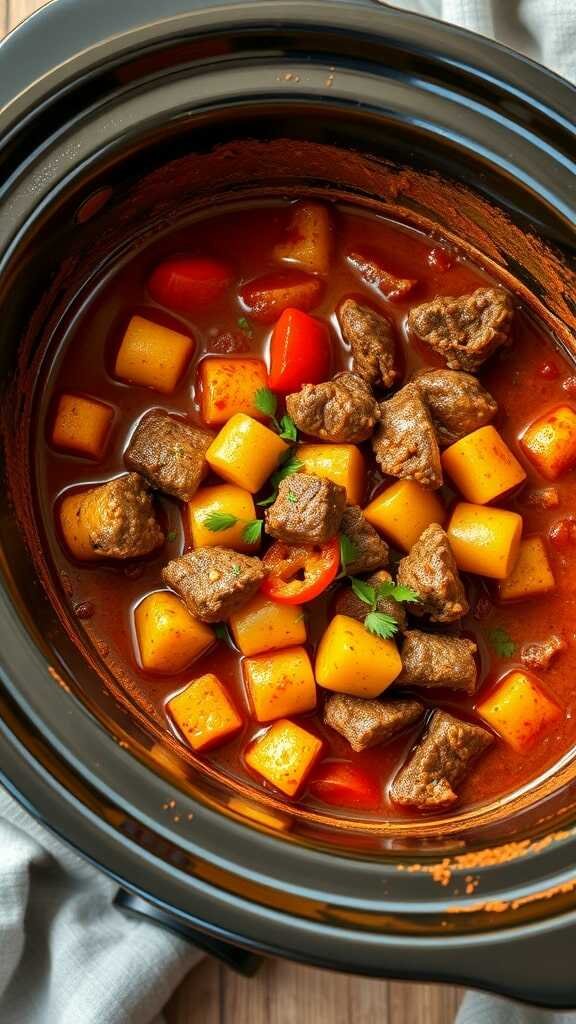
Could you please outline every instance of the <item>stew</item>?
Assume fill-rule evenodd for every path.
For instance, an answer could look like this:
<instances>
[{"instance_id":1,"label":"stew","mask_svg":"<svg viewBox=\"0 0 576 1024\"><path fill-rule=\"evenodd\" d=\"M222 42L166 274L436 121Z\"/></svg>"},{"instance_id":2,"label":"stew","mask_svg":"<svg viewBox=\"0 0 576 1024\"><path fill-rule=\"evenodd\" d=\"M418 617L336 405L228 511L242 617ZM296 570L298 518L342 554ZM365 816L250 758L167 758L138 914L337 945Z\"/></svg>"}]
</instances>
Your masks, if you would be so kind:
<instances>
[{"instance_id":1,"label":"stew","mask_svg":"<svg viewBox=\"0 0 576 1024\"><path fill-rule=\"evenodd\" d=\"M194 219L141 246L88 296L79 314L65 325L46 380L47 414L39 426L36 465L40 510L52 567L79 622L130 697L200 757L291 802L381 818L441 813L503 795L535 779L570 749L576 737L573 579L576 561L576 384L571 367L543 330L508 292L459 252L413 229L361 209L305 197L295 202L273 200L234 206Z\"/></svg>"}]
</instances>

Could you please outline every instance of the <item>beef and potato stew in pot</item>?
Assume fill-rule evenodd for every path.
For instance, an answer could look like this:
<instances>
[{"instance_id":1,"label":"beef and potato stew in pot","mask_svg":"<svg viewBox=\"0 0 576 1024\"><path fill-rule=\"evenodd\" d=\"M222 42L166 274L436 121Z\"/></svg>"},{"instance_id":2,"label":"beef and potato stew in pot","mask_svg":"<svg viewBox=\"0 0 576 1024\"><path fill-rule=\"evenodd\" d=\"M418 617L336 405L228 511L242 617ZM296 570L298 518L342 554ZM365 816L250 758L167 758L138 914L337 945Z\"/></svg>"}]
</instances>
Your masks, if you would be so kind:
<instances>
[{"instance_id":1,"label":"beef and potato stew in pot","mask_svg":"<svg viewBox=\"0 0 576 1024\"><path fill-rule=\"evenodd\" d=\"M46 381L50 411L39 429L36 463L39 503L54 571L75 614L120 684L196 757L293 804L380 819L440 814L506 795L540 776L572 748L576 737L573 573L576 566L576 375L560 351L510 292L454 249L416 230L362 209L304 196L296 201L263 200L209 212L148 241L103 280L64 331Z\"/></svg>"}]
</instances>

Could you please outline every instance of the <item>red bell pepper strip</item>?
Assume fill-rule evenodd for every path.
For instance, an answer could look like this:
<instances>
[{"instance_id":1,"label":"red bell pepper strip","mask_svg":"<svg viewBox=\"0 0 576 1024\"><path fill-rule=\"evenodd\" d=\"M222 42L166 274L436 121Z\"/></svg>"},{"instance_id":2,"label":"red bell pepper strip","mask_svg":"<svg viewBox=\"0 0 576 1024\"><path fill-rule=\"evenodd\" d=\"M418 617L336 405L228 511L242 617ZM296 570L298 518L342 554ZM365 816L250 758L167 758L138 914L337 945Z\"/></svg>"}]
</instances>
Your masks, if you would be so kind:
<instances>
[{"instance_id":1,"label":"red bell pepper strip","mask_svg":"<svg viewBox=\"0 0 576 1024\"><path fill-rule=\"evenodd\" d=\"M354 764L342 762L328 762L320 765L315 771L309 783L310 792L320 800L330 805L355 808L367 811L376 811L381 805L381 793L378 781L362 769Z\"/></svg>"},{"instance_id":2,"label":"red bell pepper strip","mask_svg":"<svg viewBox=\"0 0 576 1024\"><path fill-rule=\"evenodd\" d=\"M225 264L214 259L177 257L165 261L158 265L152 273L148 282L148 292L156 302L170 309L184 313L192 313L197 309L209 306L222 296L229 286L233 277L232 270Z\"/></svg>"},{"instance_id":3,"label":"red bell pepper strip","mask_svg":"<svg viewBox=\"0 0 576 1024\"><path fill-rule=\"evenodd\" d=\"M285 394L297 391L306 383L315 384L326 380L330 376L331 347L328 326L321 321L295 308L289 308L282 313L273 331L270 350L270 365L269 382L272 390Z\"/></svg>"},{"instance_id":4,"label":"red bell pepper strip","mask_svg":"<svg viewBox=\"0 0 576 1024\"><path fill-rule=\"evenodd\" d=\"M337 538L320 545L289 545L281 541L274 543L265 554L263 562L267 574L260 589L266 596L280 604L296 605L313 600L328 587L337 575L340 563L340 549L339 542Z\"/></svg>"}]
</instances>

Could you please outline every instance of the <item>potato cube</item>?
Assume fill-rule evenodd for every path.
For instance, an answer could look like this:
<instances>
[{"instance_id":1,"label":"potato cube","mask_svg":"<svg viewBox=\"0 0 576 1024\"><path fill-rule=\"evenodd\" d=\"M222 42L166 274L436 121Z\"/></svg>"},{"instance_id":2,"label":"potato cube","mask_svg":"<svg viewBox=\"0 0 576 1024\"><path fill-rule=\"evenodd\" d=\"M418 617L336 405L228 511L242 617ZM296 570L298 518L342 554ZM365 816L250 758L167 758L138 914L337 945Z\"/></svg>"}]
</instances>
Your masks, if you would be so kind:
<instances>
[{"instance_id":1,"label":"potato cube","mask_svg":"<svg viewBox=\"0 0 576 1024\"><path fill-rule=\"evenodd\" d=\"M526 430L520 439L520 443L529 459L540 473L548 480L555 480L564 473L576 466L576 412L568 405L559 405L542 416Z\"/></svg>"},{"instance_id":2,"label":"potato cube","mask_svg":"<svg viewBox=\"0 0 576 1024\"><path fill-rule=\"evenodd\" d=\"M359 448L352 444L301 444L296 450L296 456L303 464L303 471L309 474L328 479L345 488L348 504L356 505L362 504L365 490L366 468L364 458Z\"/></svg>"},{"instance_id":3,"label":"potato cube","mask_svg":"<svg viewBox=\"0 0 576 1024\"><path fill-rule=\"evenodd\" d=\"M192 681L187 687L168 702L168 709L178 729L195 751L205 751L223 743L230 739L241 729L243 722L224 686L215 675L208 673Z\"/></svg>"},{"instance_id":4,"label":"potato cube","mask_svg":"<svg viewBox=\"0 0 576 1024\"><path fill-rule=\"evenodd\" d=\"M499 584L499 595L502 600L507 601L521 600L551 591L555 588L555 580L549 562L544 540L541 536L535 535L522 540L520 546L518 557L510 575Z\"/></svg>"},{"instance_id":5,"label":"potato cube","mask_svg":"<svg viewBox=\"0 0 576 1024\"><path fill-rule=\"evenodd\" d=\"M362 623L345 615L336 615L330 622L321 639L317 652L315 670L318 684L327 689L360 697L371 698L378 696L394 681L401 671L402 664L399 652L393 641L383 639L369 632Z\"/></svg>"},{"instance_id":6,"label":"potato cube","mask_svg":"<svg viewBox=\"0 0 576 1024\"><path fill-rule=\"evenodd\" d=\"M194 342L189 336L160 325L140 316L134 316L130 321L123 338L116 359L114 374L123 381L151 388L166 394L173 392L184 373L194 348Z\"/></svg>"},{"instance_id":7,"label":"potato cube","mask_svg":"<svg viewBox=\"0 0 576 1024\"><path fill-rule=\"evenodd\" d=\"M61 531L66 545L72 556L81 561L95 560L100 557L90 539L89 525L81 514L83 504L87 491L83 490L64 497L59 507L59 518Z\"/></svg>"},{"instance_id":8,"label":"potato cube","mask_svg":"<svg viewBox=\"0 0 576 1024\"><path fill-rule=\"evenodd\" d=\"M65 450L97 459L102 457L108 438L114 414L114 410L110 406L95 400L71 394L63 394L59 401L52 433L52 442L54 446Z\"/></svg>"},{"instance_id":9,"label":"potato cube","mask_svg":"<svg viewBox=\"0 0 576 1024\"><path fill-rule=\"evenodd\" d=\"M214 546L229 548L242 552L252 552L260 545L258 540L255 545L247 543L243 536L245 526L256 518L256 512L252 495L242 488L229 484L201 488L187 505L188 520L192 542L194 548ZM210 530L206 524L207 518L216 513L222 515L228 514L237 517L237 522L232 526L223 530Z\"/></svg>"},{"instance_id":10,"label":"potato cube","mask_svg":"<svg viewBox=\"0 0 576 1024\"><path fill-rule=\"evenodd\" d=\"M466 500L478 504L486 504L495 500L518 486L526 480L526 472L494 427L487 425L467 435L446 449L442 456L442 467Z\"/></svg>"},{"instance_id":11,"label":"potato cube","mask_svg":"<svg viewBox=\"0 0 576 1024\"><path fill-rule=\"evenodd\" d=\"M307 653L303 647L293 647L282 651L246 658L243 664L243 676L254 717L258 722L267 722L290 715L296 715L311 711L316 707L316 686L311 663Z\"/></svg>"},{"instance_id":12,"label":"potato cube","mask_svg":"<svg viewBox=\"0 0 576 1024\"><path fill-rule=\"evenodd\" d=\"M249 747L245 754L246 763L251 768L287 795L294 796L301 787L321 752L323 744L320 739L289 720L283 719L274 723L269 730Z\"/></svg>"},{"instance_id":13,"label":"potato cube","mask_svg":"<svg viewBox=\"0 0 576 1024\"><path fill-rule=\"evenodd\" d=\"M234 640L243 655L250 656L271 650L279 649L305 643L306 639L306 628L303 610L300 606L279 604L259 593L230 616L229 623Z\"/></svg>"},{"instance_id":14,"label":"potato cube","mask_svg":"<svg viewBox=\"0 0 576 1024\"><path fill-rule=\"evenodd\" d=\"M490 693L476 708L477 713L517 752L522 753L531 748L536 740L547 727L562 717L562 711L553 698L544 691L542 683L534 676L523 671L513 671L504 677Z\"/></svg>"},{"instance_id":15,"label":"potato cube","mask_svg":"<svg viewBox=\"0 0 576 1024\"><path fill-rule=\"evenodd\" d=\"M292 822L291 816L262 805L262 806L239 797L231 797L228 801L228 808L240 816L278 831L286 831L290 829Z\"/></svg>"},{"instance_id":16,"label":"potato cube","mask_svg":"<svg viewBox=\"0 0 576 1024\"><path fill-rule=\"evenodd\" d=\"M492 507L466 503L460 503L455 506L447 531L448 537L458 567L461 571L473 573L496 579L504 579L510 575L518 556L523 526L522 517L517 513Z\"/></svg>"},{"instance_id":17,"label":"potato cube","mask_svg":"<svg viewBox=\"0 0 576 1024\"><path fill-rule=\"evenodd\" d=\"M209 627L193 618L182 602L173 593L166 591L159 591L149 595L140 602L134 613L134 622L140 663L145 671L166 674L175 674L184 670L216 641L214 635Z\"/></svg>"},{"instance_id":18,"label":"potato cube","mask_svg":"<svg viewBox=\"0 0 576 1024\"><path fill-rule=\"evenodd\" d=\"M238 412L222 428L208 449L205 457L213 471L224 479L253 493L259 492L268 478L277 468L281 459L289 449L288 445L274 432L249 416Z\"/></svg>"},{"instance_id":19,"label":"potato cube","mask_svg":"<svg viewBox=\"0 0 576 1024\"><path fill-rule=\"evenodd\" d=\"M329 272L332 243L331 219L327 208L319 203L311 202L301 202L294 205L286 240L276 245L274 249L275 260L296 262L309 272L324 275Z\"/></svg>"},{"instance_id":20,"label":"potato cube","mask_svg":"<svg viewBox=\"0 0 576 1024\"><path fill-rule=\"evenodd\" d=\"M230 358L208 357L201 362L200 369L201 397L201 417L207 425L220 425L226 422L232 415L241 412L258 419L266 419L265 415L258 410L255 400L256 392L268 386L268 378L266 366L261 360L246 358Z\"/></svg>"},{"instance_id":21,"label":"potato cube","mask_svg":"<svg viewBox=\"0 0 576 1024\"><path fill-rule=\"evenodd\" d=\"M436 493L411 480L399 480L377 496L364 510L366 520L383 533L387 540L400 549L408 552L426 528L434 523L442 525L446 517L446 511Z\"/></svg>"}]
</instances>

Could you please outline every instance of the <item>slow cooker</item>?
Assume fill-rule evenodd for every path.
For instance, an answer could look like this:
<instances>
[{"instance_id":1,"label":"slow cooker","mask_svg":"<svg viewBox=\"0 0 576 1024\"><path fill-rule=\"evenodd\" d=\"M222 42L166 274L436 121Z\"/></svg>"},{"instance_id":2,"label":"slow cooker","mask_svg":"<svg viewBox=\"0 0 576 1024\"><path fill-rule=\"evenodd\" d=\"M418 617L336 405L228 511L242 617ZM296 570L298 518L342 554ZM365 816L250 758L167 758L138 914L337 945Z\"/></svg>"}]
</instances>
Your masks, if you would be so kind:
<instances>
[{"instance_id":1,"label":"slow cooker","mask_svg":"<svg viewBox=\"0 0 576 1024\"><path fill-rule=\"evenodd\" d=\"M0 496L0 765L5 785L33 814L121 884L123 906L179 931L247 972L260 952L368 975L472 985L558 1009L576 1006L571 940L576 936L576 759L567 756L550 774L497 802L417 826L366 822L275 806L275 801L236 787L198 763L111 677L101 653L75 631L61 593L45 566L30 471L30 443L41 363L61 320L73 307L84 286L138 240L187 210L258 191L327 193L395 214L457 243L516 291L572 357L576 353L575 244L574 89L551 73L491 41L372 0L182 0L58 1L39 11L0 47L0 274L3 485Z\"/></svg>"}]
</instances>

